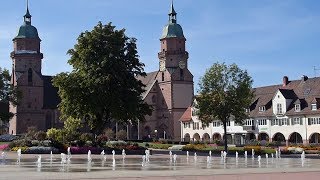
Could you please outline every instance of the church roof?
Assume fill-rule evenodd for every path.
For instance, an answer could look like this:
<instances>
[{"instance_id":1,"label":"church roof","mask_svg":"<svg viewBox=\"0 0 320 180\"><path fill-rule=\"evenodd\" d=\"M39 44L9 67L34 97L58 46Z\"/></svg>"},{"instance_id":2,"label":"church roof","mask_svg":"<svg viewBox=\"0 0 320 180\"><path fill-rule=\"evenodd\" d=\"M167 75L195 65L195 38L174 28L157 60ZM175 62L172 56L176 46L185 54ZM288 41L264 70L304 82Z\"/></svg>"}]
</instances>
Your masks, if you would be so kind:
<instances>
[{"instance_id":1,"label":"church roof","mask_svg":"<svg viewBox=\"0 0 320 180\"><path fill-rule=\"evenodd\" d=\"M171 38L185 38L184 36L182 27L178 24L177 23L176 15L177 15L176 11L174 9L173 4L172 2L170 11L168 15L169 15L169 23L163 28L162 35L160 39Z\"/></svg>"},{"instance_id":2,"label":"church roof","mask_svg":"<svg viewBox=\"0 0 320 180\"><path fill-rule=\"evenodd\" d=\"M27 3L27 7L26 14L24 16L24 24L21 26L20 27L18 31L18 35L14 38L17 39L28 38L32 38L39 39L38 33L37 29L33 26L31 24L31 17L32 17L29 11L28 5Z\"/></svg>"},{"instance_id":3,"label":"church roof","mask_svg":"<svg viewBox=\"0 0 320 180\"><path fill-rule=\"evenodd\" d=\"M58 93L58 88L57 88L52 85L52 81L53 77L51 76L42 76L43 81L44 85L44 101L43 108L46 109L57 109L57 107L61 100L60 99Z\"/></svg>"},{"instance_id":4,"label":"church roof","mask_svg":"<svg viewBox=\"0 0 320 180\"><path fill-rule=\"evenodd\" d=\"M154 72L147 73L147 75L143 77L144 76L139 76L138 75L137 80L139 80L147 87L143 88L145 89L145 91L142 95L143 99L147 96L148 93L151 89L156 81L156 77L158 73L158 71L154 71Z\"/></svg>"}]
</instances>

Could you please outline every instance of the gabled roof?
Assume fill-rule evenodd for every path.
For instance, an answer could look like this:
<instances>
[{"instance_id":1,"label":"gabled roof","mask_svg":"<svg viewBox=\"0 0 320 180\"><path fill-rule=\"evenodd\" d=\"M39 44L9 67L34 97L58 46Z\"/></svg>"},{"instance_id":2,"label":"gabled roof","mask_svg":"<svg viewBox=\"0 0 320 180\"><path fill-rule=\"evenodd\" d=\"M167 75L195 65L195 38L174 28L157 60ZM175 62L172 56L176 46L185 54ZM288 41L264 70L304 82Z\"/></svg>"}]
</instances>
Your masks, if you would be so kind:
<instances>
[{"instance_id":1,"label":"gabled roof","mask_svg":"<svg viewBox=\"0 0 320 180\"><path fill-rule=\"evenodd\" d=\"M189 107L187 109L183 114L179 120L179 121L184 122L188 122L192 120L192 109L193 108Z\"/></svg>"},{"instance_id":2,"label":"gabled roof","mask_svg":"<svg viewBox=\"0 0 320 180\"><path fill-rule=\"evenodd\" d=\"M153 72L147 73L146 76L137 76L136 78L142 82L146 87L144 88L145 90L145 92L141 94L144 100L145 98L157 80L156 79L158 72L159 71L155 71Z\"/></svg>"},{"instance_id":3,"label":"gabled roof","mask_svg":"<svg viewBox=\"0 0 320 180\"><path fill-rule=\"evenodd\" d=\"M297 97L293 90L291 89L279 89L279 90L281 93L285 98L286 99L295 99Z\"/></svg>"},{"instance_id":4,"label":"gabled roof","mask_svg":"<svg viewBox=\"0 0 320 180\"><path fill-rule=\"evenodd\" d=\"M251 117L269 117L273 116L272 107L272 101L273 97L278 90L281 92L286 99L292 99L293 101L289 106L287 110L286 115L291 115L320 114L320 112L312 110L310 106L313 101L319 103L320 101L319 96L320 98L320 76L315 78L304 78L300 80L296 80L290 81L284 86L281 84L269 86L259 87L253 89L256 102L255 100L251 106L255 109L251 109L250 114ZM301 105L301 111L295 112L294 108L294 104L297 104L299 101ZM265 105L266 103L266 111L262 112L259 112L258 107Z\"/></svg>"}]
</instances>

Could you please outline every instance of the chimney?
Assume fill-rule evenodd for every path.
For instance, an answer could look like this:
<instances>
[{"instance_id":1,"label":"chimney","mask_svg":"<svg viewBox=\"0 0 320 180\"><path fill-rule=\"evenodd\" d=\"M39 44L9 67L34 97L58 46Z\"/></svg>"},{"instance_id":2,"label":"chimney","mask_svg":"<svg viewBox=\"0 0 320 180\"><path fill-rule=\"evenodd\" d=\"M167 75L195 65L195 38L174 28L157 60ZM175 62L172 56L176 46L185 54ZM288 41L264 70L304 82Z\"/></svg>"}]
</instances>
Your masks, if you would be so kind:
<instances>
[{"instance_id":1,"label":"chimney","mask_svg":"<svg viewBox=\"0 0 320 180\"><path fill-rule=\"evenodd\" d=\"M307 81L308 80L308 76L304 75L302 75L302 81Z\"/></svg>"},{"instance_id":2,"label":"chimney","mask_svg":"<svg viewBox=\"0 0 320 180\"><path fill-rule=\"evenodd\" d=\"M287 76L284 76L283 79L283 87L285 87L289 82L289 80Z\"/></svg>"}]
</instances>

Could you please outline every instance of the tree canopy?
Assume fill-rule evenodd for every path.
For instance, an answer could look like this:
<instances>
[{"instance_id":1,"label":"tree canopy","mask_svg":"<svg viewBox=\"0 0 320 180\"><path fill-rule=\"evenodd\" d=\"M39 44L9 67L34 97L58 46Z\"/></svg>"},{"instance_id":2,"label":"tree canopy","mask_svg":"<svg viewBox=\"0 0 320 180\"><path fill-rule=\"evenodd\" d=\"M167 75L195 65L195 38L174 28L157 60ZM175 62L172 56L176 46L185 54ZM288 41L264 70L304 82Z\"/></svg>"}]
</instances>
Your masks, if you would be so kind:
<instances>
[{"instance_id":1,"label":"tree canopy","mask_svg":"<svg viewBox=\"0 0 320 180\"><path fill-rule=\"evenodd\" d=\"M0 110L0 118L3 122L7 122L12 118L14 114L8 111L8 107L10 102L14 105L16 105L18 104L18 100L20 96L20 93L18 93L17 89L10 83L11 77L8 70L4 69L2 70L0 67L0 106L2 107Z\"/></svg>"},{"instance_id":2,"label":"tree canopy","mask_svg":"<svg viewBox=\"0 0 320 180\"><path fill-rule=\"evenodd\" d=\"M72 72L68 73L61 73L56 76L53 81L54 86L59 88L59 95L61 99L59 106L63 119L70 117L86 120L95 133L100 133L111 120L124 123L129 122L143 121L145 115L151 114L151 107L143 101L141 95L144 91L144 86L141 81L136 80L136 76L145 76L144 65L139 60L135 38L130 38L125 35L125 29L117 30L110 23L105 25L99 22L92 31L86 31L79 36L76 44L73 49L68 50L68 53L71 57L68 62L73 68Z\"/></svg>"},{"instance_id":3,"label":"tree canopy","mask_svg":"<svg viewBox=\"0 0 320 180\"><path fill-rule=\"evenodd\" d=\"M227 140L226 136L227 132L226 130L227 122L231 119L238 123L242 123L248 116L245 109L249 107L252 101L253 95L252 88L252 84L253 80L251 78L245 70L241 70L236 64L227 65L224 63L220 63L216 62L218 63L213 64L210 68L206 70L205 75L201 79L199 83L199 95L196 100L199 110L199 117L203 123L209 123L214 120L218 120L222 121L224 128L224 137L225 151L227 151Z\"/></svg>"}]
</instances>

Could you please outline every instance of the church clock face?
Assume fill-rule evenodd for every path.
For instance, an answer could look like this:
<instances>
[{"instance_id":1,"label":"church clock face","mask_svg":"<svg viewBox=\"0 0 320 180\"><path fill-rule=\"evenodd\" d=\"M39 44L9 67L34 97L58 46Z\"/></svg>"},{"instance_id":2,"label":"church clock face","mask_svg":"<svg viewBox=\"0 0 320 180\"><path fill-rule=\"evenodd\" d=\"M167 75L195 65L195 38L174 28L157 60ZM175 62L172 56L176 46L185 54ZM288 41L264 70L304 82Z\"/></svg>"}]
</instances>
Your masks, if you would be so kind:
<instances>
[{"instance_id":1,"label":"church clock face","mask_svg":"<svg viewBox=\"0 0 320 180\"><path fill-rule=\"evenodd\" d=\"M161 60L159 63L159 70L161 71L165 71L165 61Z\"/></svg>"},{"instance_id":2,"label":"church clock face","mask_svg":"<svg viewBox=\"0 0 320 180\"><path fill-rule=\"evenodd\" d=\"M179 66L182 70L183 69L187 66L186 65L185 61L181 60L180 62L179 60Z\"/></svg>"}]
</instances>

